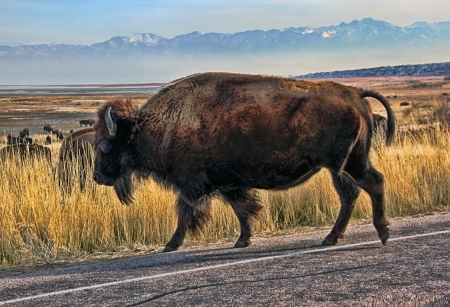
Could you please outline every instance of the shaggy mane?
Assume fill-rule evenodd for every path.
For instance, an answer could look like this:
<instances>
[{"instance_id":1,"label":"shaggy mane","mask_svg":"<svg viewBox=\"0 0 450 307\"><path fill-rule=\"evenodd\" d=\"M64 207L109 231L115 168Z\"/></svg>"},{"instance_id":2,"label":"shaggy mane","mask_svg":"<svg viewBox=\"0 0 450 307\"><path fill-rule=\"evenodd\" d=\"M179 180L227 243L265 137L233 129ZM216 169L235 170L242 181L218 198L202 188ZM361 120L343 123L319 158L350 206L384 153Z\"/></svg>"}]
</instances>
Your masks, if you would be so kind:
<instances>
[{"instance_id":1,"label":"shaggy mane","mask_svg":"<svg viewBox=\"0 0 450 307\"><path fill-rule=\"evenodd\" d=\"M133 111L137 110L138 108L137 104L133 103L131 99L127 98L129 99L123 100L125 99L116 99L108 101L101 107L99 109L97 113L100 118L103 117L108 107L112 107L112 112L122 112L126 116L130 115Z\"/></svg>"}]
</instances>

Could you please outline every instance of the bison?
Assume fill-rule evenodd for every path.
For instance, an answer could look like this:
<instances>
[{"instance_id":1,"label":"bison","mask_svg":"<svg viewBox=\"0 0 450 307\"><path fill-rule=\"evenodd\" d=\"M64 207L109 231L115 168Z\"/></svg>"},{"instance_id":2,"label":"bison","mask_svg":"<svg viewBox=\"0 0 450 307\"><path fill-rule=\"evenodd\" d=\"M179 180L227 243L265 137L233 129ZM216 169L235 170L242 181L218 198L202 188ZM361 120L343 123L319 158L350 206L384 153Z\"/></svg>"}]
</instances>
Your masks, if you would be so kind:
<instances>
[{"instance_id":1,"label":"bison","mask_svg":"<svg viewBox=\"0 0 450 307\"><path fill-rule=\"evenodd\" d=\"M24 136L23 138L21 133L20 135L20 132L18 137L13 136L11 133L7 135L7 145L22 144L33 144L33 139L29 137Z\"/></svg>"},{"instance_id":2,"label":"bison","mask_svg":"<svg viewBox=\"0 0 450 307\"><path fill-rule=\"evenodd\" d=\"M92 127L95 123L95 120L93 119L84 119L86 120L81 120L79 121L80 125L80 127L84 125L87 127L88 125Z\"/></svg>"},{"instance_id":3,"label":"bison","mask_svg":"<svg viewBox=\"0 0 450 307\"><path fill-rule=\"evenodd\" d=\"M83 190L87 180L86 176L93 167L93 147L95 136L95 132L93 128L84 128L69 134L62 142L59 157L58 171L59 175L60 185L63 190L70 192L73 184L70 179L70 173L73 171L79 175L79 179L80 189Z\"/></svg>"},{"instance_id":4,"label":"bison","mask_svg":"<svg viewBox=\"0 0 450 307\"><path fill-rule=\"evenodd\" d=\"M374 133L378 133L381 131L385 132L387 129L387 121L385 117L381 115L377 114L373 114L373 129Z\"/></svg>"},{"instance_id":5,"label":"bison","mask_svg":"<svg viewBox=\"0 0 450 307\"><path fill-rule=\"evenodd\" d=\"M49 124L46 124L43 128L44 132L51 132L53 131L53 127Z\"/></svg>"},{"instance_id":6,"label":"bison","mask_svg":"<svg viewBox=\"0 0 450 307\"><path fill-rule=\"evenodd\" d=\"M13 136L11 133L7 135L7 145L9 145L20 144L21 142L20 137L17 137Z\"/></svg>"},{"instance_id":7,"label":"bison","mask_svg":"<svg viewBox=\"0 0 450 307\"><path fill-rule=\"evenodd\" d=\"M24 159L31 158L44 157L51 164L51 152L50 148L36 144L29 145L27 144L15 144L13 145L9 145L5 147L0 150L0 156L3 158L10 157L18 155Z\"/></svg>"},{"instance_id":8,"label":"bison","mask_svg":"<svg viewBox=\"0 0 450 307\"><path fill-rule=\"evenodd\" d=\"M45 144L50 145L52 142L51 136L49 135L47 135L45 140Z\"/></svg>"},{"instance_id":9,"label":"bison","mask_svg":"<svg viewBox=\"0 0 450 307\"><path fill-rule=\"evenodd\" d=\"M33 144L33 138L27 137L23 138L21 138L21 143L28 144Z\"/></svg>"},{"instance_id":10,"label":"bison","mask_svg":"<svg viewBox=\"0 0 450 307\"><path fill-rule=\"evenodd\" d=\"M29 130L28 128L24 128L23 130L19 132L19 136L22 138L29 137Z\"/></svg>"},{"instance_id":11,"label":"bison","mask_svg":"<svg viewBox=\"0 0 450 307\"><path fill-rule=\"evenodd\" d=\"M329 169L341 202L340 212L333 228L323 241L322 245L335 245L343 236L360 190L365 190L371 198L373 209L373 222L383 245L388 240L390 229L385 213L384 176L373 167L369 160L372 135L372 111L366 97L376 98L387 111L386 145L392 142L395 129L395 116L387 100L377 92L363 90L328 81L312 82L278 77L224 73L202 73L174 81L150 99L139 110L134 110L130 100L110 101L98 109L98 119L95 124L96 138L95 143L94 182L113 187L120 201L129 205L133 200L133 174L142 179L150 176L163 186L173 188L177 193L178 224L173 236L164 248L165 252L177 250L182 244L187 231L196 234L210 217L211 195L220 196L230 204L240 223L240 236L234 246L238 248L250 245L252 233L251 220L257 217L262 207L257 201L253 189L279 190L294 187L306 181L322 168Z\"/></svg>"},{"instance_id":12,"label":"bison","mask_svg":"<svg viewBox=\"0 0 450 307\"><path fill-rule=\"evenodd\" d=\"M61 142L64 138L63 132L62 131L58 129L54 129L53 131L52 129L52 134L56 135L57 140L61 140Z\"/></svg>"}]
</instances>

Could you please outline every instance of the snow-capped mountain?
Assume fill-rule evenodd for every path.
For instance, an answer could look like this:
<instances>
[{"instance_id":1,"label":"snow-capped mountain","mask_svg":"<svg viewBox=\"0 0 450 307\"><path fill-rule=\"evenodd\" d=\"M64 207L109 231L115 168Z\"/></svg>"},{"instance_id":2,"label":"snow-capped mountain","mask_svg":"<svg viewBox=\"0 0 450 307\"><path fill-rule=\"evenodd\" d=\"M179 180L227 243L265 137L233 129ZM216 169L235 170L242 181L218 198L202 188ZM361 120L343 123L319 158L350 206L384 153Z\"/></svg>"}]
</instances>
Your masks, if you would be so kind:
<instances>
[{"instance_id":1,"label":"snow-capped mountain","mask_svg":"<svg viewBox=\"0 0 450 307\"><path fill-rule=\"evenodd\" d=\"M202 71L228 71L246 73L284 75L282 76L307 75L316 72L335 72L372 67L388 67L378 72L377 75L386 75L391 71L398 73L392 66L426 63L448 63L450 51L450 22L429 23L417 22L409 26L401 27L382 21L367 18L347 23L321 27L294 27L264 31L256 30L233 33L203 33L195 32L183 34L170 39L149 33L138 33L130 36L116 37L92 45L48 44L13 46L0 46L0 85L35 84L137 83L151 80L168 81ZM421 73L429 73L427 69L420 68ZM401 68L402 74L411 69ZM448 74L446 69L440 69L441 73Z\"/></svg>"},{"instance_id":2,"label":"snow-capped mountain","mask_svg":"<svg viewBox=\"0 0 450 307\"><path fill-rule=\"evenodd\" d=\"M450 47L450 22L431 23L418 22L406 27L401 27L382 21L366 18L359 21L354 21L331 26L315 28L307 27L276 29L267 31L257 30L241 32L232 34L220 33L204 33L194 32L177 36L169 39L150 33L140 33L125 37L114 37L107 41L90 45L51 44L31 45L26 45L14 47L0 46L0 57L59 57L64 58L102 56L114 56L177 55L228 54L290 52L297 52L323 50L331 48L339 50L370 49L378 49L404 47L417 48L427 45L433 44L437 47Z\"/></svg>"}]
</instances>

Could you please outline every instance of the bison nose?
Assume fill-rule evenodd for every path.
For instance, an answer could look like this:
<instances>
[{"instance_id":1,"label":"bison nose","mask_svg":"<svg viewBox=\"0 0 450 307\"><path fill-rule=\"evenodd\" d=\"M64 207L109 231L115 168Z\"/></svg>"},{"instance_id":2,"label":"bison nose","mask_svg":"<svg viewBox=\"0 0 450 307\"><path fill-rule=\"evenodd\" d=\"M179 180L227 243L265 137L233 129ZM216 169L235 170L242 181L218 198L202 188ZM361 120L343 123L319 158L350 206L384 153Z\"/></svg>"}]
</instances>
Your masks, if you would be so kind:
<instances>
[{"instance_id":1,"label":"bison nose","mask_svg":"<svg viewBox=\"0 0 450 307\"><path fill-rule=\"evenodd\" d=\"M93 178L93 179L97 184L101 185L105 185L110 186L114 185L114 180L106 176L100 172L98 171L94 171Z\"/></svg>"}]
</instances>

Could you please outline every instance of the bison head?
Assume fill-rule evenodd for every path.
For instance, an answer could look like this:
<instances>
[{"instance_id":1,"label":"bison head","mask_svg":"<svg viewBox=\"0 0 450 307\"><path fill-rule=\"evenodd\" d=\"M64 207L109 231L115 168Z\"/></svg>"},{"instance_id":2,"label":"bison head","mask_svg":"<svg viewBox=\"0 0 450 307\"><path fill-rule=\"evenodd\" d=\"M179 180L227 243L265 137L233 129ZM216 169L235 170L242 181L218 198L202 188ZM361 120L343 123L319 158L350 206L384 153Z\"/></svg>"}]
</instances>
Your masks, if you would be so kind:
<instances>
[{"instance_id":1,"label":"bison head","mask_svg":"<svg viewBox=\"0 0 450 307\"><path fill-rule=\"evenodd\" d=\"M120 201L125 204L130 204L133 200L132 195L133 189L131 176L136 168L136 160L131 148L130 141L131 131L134 124L132 113L133 106L130 100L116 100L105 104L98 112L99 117L95 125L95 130L96 134L94 146L95 155L94 168L94 181L102 185L113 186L116 193Z\"/></svg>"}]
</instances>

